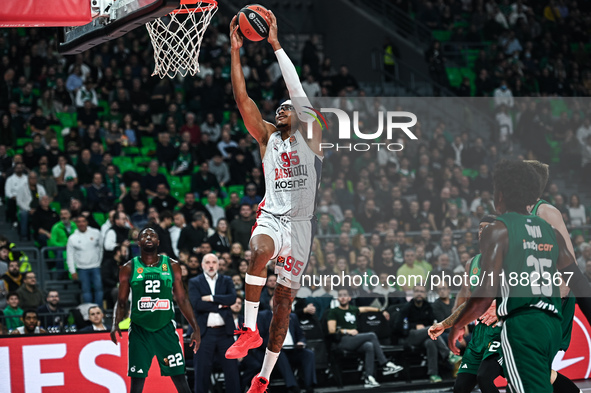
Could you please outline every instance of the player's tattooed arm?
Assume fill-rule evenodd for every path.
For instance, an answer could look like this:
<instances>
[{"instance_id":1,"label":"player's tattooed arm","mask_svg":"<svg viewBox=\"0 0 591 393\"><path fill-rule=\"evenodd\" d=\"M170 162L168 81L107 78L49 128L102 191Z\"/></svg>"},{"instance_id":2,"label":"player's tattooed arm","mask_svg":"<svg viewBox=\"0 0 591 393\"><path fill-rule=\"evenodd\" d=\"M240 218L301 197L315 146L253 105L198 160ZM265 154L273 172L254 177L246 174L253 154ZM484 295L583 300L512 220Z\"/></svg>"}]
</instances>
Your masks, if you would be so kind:
<instances>
[{"instance_id":1,"label":"player's tattooed arm","mask_svg":"<svg viewBox=\"0 0 591 393\"><path fill-rule=\"evenodd\" d=\"M452 327L455 322L467 304L464 302L447 318L443 321L441 322L444 328L446 329Z\"/></svg>"}]
</instances>

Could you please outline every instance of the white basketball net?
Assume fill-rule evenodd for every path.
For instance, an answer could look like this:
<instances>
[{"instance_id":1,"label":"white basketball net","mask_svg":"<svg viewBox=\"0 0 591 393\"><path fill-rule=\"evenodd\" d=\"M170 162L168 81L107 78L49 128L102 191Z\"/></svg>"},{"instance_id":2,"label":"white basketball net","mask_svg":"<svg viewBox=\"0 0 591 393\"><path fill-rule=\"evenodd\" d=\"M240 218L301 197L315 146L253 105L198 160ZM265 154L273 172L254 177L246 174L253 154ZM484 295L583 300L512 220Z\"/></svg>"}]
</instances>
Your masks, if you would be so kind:
<instances>
[{"instance_id":1,"label":"white basketball net","mask_svg":"<svg viewBox=\"0 0 591 393\"><path fill-rule=\"evenodd\" d=\"M204 33L217 9L217 2L210 0L198 1L188 5L183 4L176 10L166 16L152 20L146 24L154 49L155 68L152 76L157 75L161 78L168 76L173 79L178 73L184 77L189 74L193 76L200 70L198 61L200 48Z\"/></svg>"}]
</instances>

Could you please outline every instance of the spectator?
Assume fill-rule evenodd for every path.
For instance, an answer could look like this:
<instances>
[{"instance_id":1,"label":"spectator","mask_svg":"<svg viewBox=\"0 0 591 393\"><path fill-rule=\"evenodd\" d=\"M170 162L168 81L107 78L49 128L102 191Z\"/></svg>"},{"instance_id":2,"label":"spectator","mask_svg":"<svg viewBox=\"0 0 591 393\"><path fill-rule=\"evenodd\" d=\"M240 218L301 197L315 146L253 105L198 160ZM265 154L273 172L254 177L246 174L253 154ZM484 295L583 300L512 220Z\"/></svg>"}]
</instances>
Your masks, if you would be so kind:
<instances>
[{"instance_id":1,"label":"spectator","mask_svg":"<svg viewBox=\"0 0 591 393\"><path fill-rule=\"evenodd\" d=\"M238 362L234 359L226 359L224 355L227 349L234 344L233 334L235 329L232 312L230 308L236 301L236 292L231 278L218 274L219 260L214 254L206 254L203 258L204 274L193 278L189 280L189 297L194 310L201 334L201 344L198 351L194 356L195 374L195 393L208 393L212 368L215 359L221 365L224 372L226 388L228 392L240 392L239 381Z\"/></svg>"},{"instance_id":2,"label":"spectator","mask_svg":"<svg viewBox=\"0 0 591 393\"><path fill-rule=\"evenodd\" d=\"M56 181L58 186L64 186L67 178L73 178L75 183L78 182L76 170L72 166L67 163L67 158L63 155L58 156L57 164L52 169L52 173Z\"/></svg>"},{"instance_id":3,"label":"spectator","mask_svg":"<svg viewBox=\"0 0 591 393\"><path fill-rule=\"evenodd\" d=\"M179 211L178 211L173 214L173 219L174 225L169 228L170 238L172 246L174 253L174 255L179 256L178 242L182 229L186 227L186 223L184 215Z\"/></svg>"},{"instance_id":4,"label":"spectator","mask_svg":"<svg viewBox=\"0 0 591 393\"><path fill-rule=\"evenodd\" d=\"M64 207L60 209L60 221L53 226L51 230L51 235L48 241L48 246L55 247L66 247L69 236L77 229L76 223L71 220L71 213L69 209Z\"/></svg>"},{"instance_id":5,"label":"spectator","mask_svg":"<svg viewBox=\"0 0 591 393\"><path fill-rule=\"evenodd\" d=\"M213 158L209 162L209 170L216 178L218 182L220 187L225 187L225 185L229 183L230 179L230 174L228 166L223 160L222 154L217 151L213 154Z\"/></svg>"},{"instance_id":6,"label":"spectator","mask_svg":"<svg viewBox=\"0 0 591 393\"><path fill-rule=\"evenodd\" d=\"M216 232L211 236L207 240L211 247L214 252L219 253L229 252L230 250L231 239L229 227L227 219L222 218L217 221Z\"/></svg>"},{"instance_id":7,"label":"spectator","mask_svg":"<svg viewBox=\"0 0 591 393\"><path fill-rule=\"evenodd\" d=\"M591 284L591 259L590 259L586 261L585 265L585 269L584 274L585 276ZM5 312L6 314L6 311Z\"/></svg>"},{"instance_id":8,"label":"spectator","mask_svg":"<svg viewBox=\"0 0 591 393\"><path fill-rule=\"evenodd\" d=\"M196 197L199 198L206 197L210 191L216 191L219 195L220 191L220 186L217 179L215 175L209 172L209 165L207 162L203 162L200 167L200 170L192 176L191 183L191 190L197 194Z\"/></svg>"},{"instance_id":9,"label":"spectator","mask_svg":"<svg viewBox=\"0 0 591 393\"><path fill-rule=\"evenodd\" d=\"M84 187L88 187L92 181L93 175L98 169L97 165L91 161L91 151L86 148L81 151L80 157L75 165L75 169L77 173L78 177L78 183Z\"/></svg>"},{"instance_id":10,"label":"spectator","mask_svg":"<svg viewBox=\"0 0 591 393\"><path fill-rule=\"evenodd\" d=\"M376 359L382 369L382 375L388 375L396 373L402 370L403 368L387 360L383 353L376 334L372 332L366 333L359 333L357 325L357 319L360 313L367 312L379 312L380 310L374 307L362 307L358 308L350 304L351 298L347 289L340 289L338 292L338 298L339 306L335 308L331 308L327 315L328 327L329 334L334 334L339 333L343 336L337 346L343 350L356 351L364 353L364 369L365 381L364 386L367 388L380 386L375 379L374 363ZM389 315L384 311L384 316L388 319Z\"/></svg>"},{"instance_id":11,"label":"spectator","mask_svg":"<svg viewBox=\"0 0 591 393\"><path fill-rule=\"evenodd\" d=\"M580 203L579 197L577 194L573 194L570 199L570 203L568 207L569 218L571 226L574 227L582 226L587 224L586 211L585 207Z\"/></svg>"},{"instance_id":12,"label":"spectator","mask_svg":"<svg viewBox=\"0 0 591 393\"><path fill-rule=\"evenodd\" d=\"M18 260L12 260L8 262L7 270L0 278L4 281L0 285L3 285L9 293L14 292L20 287L22 283L23 277L20 271L20 264ZM7 244L0 247L5 247L9 251Z\"/></svg>"},{"instance_id":13,"label":"spectator","mask_svg":"<svg viewBox=\"0 0 591 393\"><path fill-rule=\"evenodd\" d=\"M28 178L25 172L25 166L21 163L14 163L14 173L7 177L5 185L5 196L7 200L6 215L7 222L13 223L16 227L17 223L17 195L20 189L24 188L28 182Z\"/></svg>"},{"instance_id":14,"label":"spectator","mask_svg":"<svg viewBox=\"0 0 591 393\"><path fill-rule=\"evenodd\" d=\"M77 217L77 229L69 238L67 242L67 263L69 272L73 280L80 280L82 288L82 297L84 303L91 303L102 304L103 298L103 292L101 276L101 264L103 255L102 238L99 230L88 226L87 219L83 216Z\"/></svg>"},{"instance_id":15,"label":"spectator","mask_svg":"<svg viewBox=\"0 0 591 393\"><path fill-rule=\"evenodd\" d=\"M121 201L124 207L124 210L126 214L131 216L136 210L136 203L141 200L146 208L148 205L148 201L146 196L142 189L139 181L132 181L130 185L129 192L125 195Z\"/></svg>"},{"instance_id":16,"label":"spectator","mask_svg":"<svg viewBox=\"0 0 591 393\"><path fill-rule=\"evenodd\" d=\"M208 134L211 141L215 142L219 140L221 135L221 128L220 124L216 122L213 113L208 113L206 116L206 120L201 125L201 132L204 134Z\"/></svg>"},{"instance_id":17,"label":"spectator","mask_svg":"<svg viewBox=\"0 0 591 393\"><path fill-rule=\"evenodd\" d=\"M126 191L125 184L121 180L121 176L117 172L116 167L112 164L108 164L106 168L105 177L105 184L108 189L112 194L116 200L120 200L125 197Z\"/></svg>"},{"instance_id":18,"label":"spectator","mask_svg":"<svg viewBox=\"0 0 591 393\"><path fill-rule=\"evenodd\" d=\"M181 134L187 132L191 135L191 145L198 145L201 140L202 136L200 128L195 121L195 115L189 111L185 116L186 122L180 129Z\"/></svg>"},{"instance_id":19,"label":"spectator","mask_svg":"<svg viewBox=\"0 0 591 393\"><path fill-rule=\"evenodd\" d=\"M404 263L397 271L396 275L399 289L403 291L410 292L414 286L424 283L427 277L427 273L422 267L415 264L416 258L416 254L414 249L410 248L404 251ZM399 283L402 277L404 277L403 284Z\"/></svg>"},{"instance_id":20,"label":"spectator","mask_svg":"<svg viewBox=\"0 0 591 393\"><path fill-rule=\"evenodd\" d=\"M83 108L88 100L94 108L98 106L98 96L94 88L94 84L92 78L86 78L83 85L76 91L75 98L75 103L78 108Z\"/></svg>"},{"instance_id":21,"label":"spectator","mask_svg":"<svg viewBox=\"0 0 591 393\"><path fill-rule=\"evenodd\" d=\"M450 294L450 287L444 282L437 287L438 298L433 302L432 306L434 318L437 322L441 322L451 315L454 305L451 299ZM444 342L447 342L447 334L444 337Z\"/></svg>"},{"instance_id":22,"label":"spectator","mask_svg":"<svg viewBox=\"0 0 591 393\"><path fill-rule=\"evenodd\" d=\"M52 199L58 196L58 191L57 184L54 178L49 171L47 163L39 164L38 174L39 172L38 184L42 186L46 190L46 194L52 198Z\"/></svg>"},{"instance_id":23,"label":"spectator","mask_svg":"<svg viewBox=\"0 0 591 393\"><path fill-rule=\"evenodd\" d=\"M28 176L28 182L26 186L22 186L18 191L16 195L16 201L19 208L20 222L20 232L21 240L25 239L29 240L29 220L35 212L39 206L39 198L40 198L46 195L45 189L40 185L37 184L38 176L35 172L30 172Z\"/></svg>"},{"instance_id":24,"label":"spectator","mask_svg":"<svg viewBox=\"0 0 591 393\"><path fill-rule=\"evenodd\" d=\"M424 286L417 285L413 289L413 299L404 305L400 311L399 320L399 325L408 325L410 330L408 336L408 343L414 346L424 346L427 351L428 374L431 382L435 383L443 381L439 375L439 358L445 360L449 360L452 366L462 358L452 354L441 336L436 340L432 340L428 335L428 327L434 322L434 316L432 306L426 299L426 290Z\"/></svg>"},{"instance_id":25,"label":"spectator","mask_svg":"<svg viewBox=\"0 0 591 393\"><path fill-rule=\"evenodd\" d=\"M146 213L146 209L147 205L141 200L137 200L134 211L130 218L131 223L133 227L140 229L147 225L149 223L149 219Z\"/></svg>"},{"instance_id":26,"label":"spectator","mask_svg":"<svg viewBox=\"0 0 591 393\"><path fill-rule=\"evenodd\" d=\"M156 156L160 165L165 167L171 170L172 166L178 155L178 151L176 147L171 144L170 135L168 132L162 132L158 134L158 141L156 149Z\"/></svg>"},{"instance_id":27,"label":"spectator","mask_svg":"<svg viewBox=\"0 0 591 393\"><path fill-rule=\"evenodd\" d=\"M208 193L207 198L208 203L206 206L207 211L210 213L212 220L211 225L216 226L220 219L225 219L225 211L222 207L217 205L217 193L212 191Z\"/></svg>"},{"instance_id":28,"label":"spectator","mask_svg":"<svg viewBox=\"0 0 591 393\"><path fill-rule=\"evenodd\" d=\"M514 104L514 100L513 95L510 89L508 88L506 80L502 80L500 86L494 90L493 94L495 102L495 106L498 107L504 105L509 108L513 108Z\"/></svg>"},{"instance_id":29,"label":"spectator","mask_svg":"<svg viewBox=\"0 0 591 393\"><path fill-rule=\"evenodd\" d=\"M577 263L582 272L586 269L586 265L587 261L591 260L591 244L583 242L579 247L580 252L581 254L577 259Z\"/></svg>"},{"instance_id":30,"label":"spectator","mask_svg":"<svg viewBox=\"0 0 591 393\"><path fill-rule=\"evenodd\" d=\"M206 238L206 234L203 228L203 222L206 218L202 212L195 212L192 218L191 224L182 229L180 235L178 243L178 249L181 251L186 250L191 251L195 253L199 253L199 245L201 245Z\"/></svg>"},{"instance_id":31,"label":"spectator","mask_svg":"<svg viewBox=\"0 0 591 393\"><path fill-rule=\"evenodd\" d=\"M460 264L460 260L458 252L456 247L452 243L452 237L448 235L444 235L441 239L441 243L434 248L433 255L436 259L439 255L444 254L449 255L451 267L452 270Z\"/></svg>"},{"instance_id":32,"label":"spectator","mask_svg":"<svg viewBox=\"0 0 591 393\"><path fill-rule=\"evenodd\" d=\"M199 162L205 162L213 158L213 154L220 153L217 147L217 143L211 141L208 134L202 134L200 143L197 146L196 151Z\"/></svg>"},{"instance_id":33,"label":"spectator","mask_svg":"<svg viewBox=\"0 0 591 393\"><path fill-rule=\"evenodd\" d=\"M490 192L488 190L482 191L481 196L474 199L470 206L470 210L473 214L477 212L477 207L481 206L483 208L482 213L483 215L488 214L494 214L496 211L494 205ZM485 167L483 165L482 169Z\"/></svg>"},{"instance_id":34,"label":"spectator","mask_svg":"<svg viewBox=\"0 0 591 393\"><path fill-rule=\"evenodd\" d=\"M109 331L111 330L111 326L103 322L104 315L100 307L94 305L89 307L88 312L89 320L91 323L91 325L87 326L80 330L80 332Z\"/></svg>"},{"instance_id":35,"label":"spectator","mask_svg":"<svg viewBox=\"0 0 591 393\"><path fill-rule=\"evenodd\" d=\"M154 229L158 235L160 242L158 249L159 252L168 256L172 258L177 258L173 248L170 234L169 229L173 223L173 215L169 210L165 210L158 215L158 221L151 224L150 228Z\"/></svg>"},{"instance_id":36,"label":"spectator","mask_svg":"<svg viewBox=\"0 0 591 393\"><path fill-rule=\"evenodd\" d=\"M166 178L162 173L158 173L159 165L157 160L152 160L148 166L149 172L142 177L141 189L144 190L147 196L152 198L157 196L157 188L159 184L165 184L168 189L171 189Z\"/></svg>"},{"instance_id":37,"label":"spectator","mask_svg":"<svg viewBox=\"0 0 591 393\"><path fill-rule=\"evenodd\" d=\"M103 182L103 177L101 173L97 172L93 176L93 181L91 185L87 190L87 197L90 210L94 212L101 212L105 213L112 210L116 197L111 191Z\"/></svg>"},{"instance_id":38,"label":"spectator","mask_svg":"<svg viewBox=\"0 0 591 393\"><path fill-rule=\"evenodd\" d=\"M5 319L5 326L9 333L18 328L19 327L23 326L22 316L23 312L22 308L19 305L19 295L15 292L10 292L7 296L7 307L3 311Z\"/></svg>"},{"instance_id":39,"label":"spectator","mask_svg":"<svg viewBox=\"0 0 591 393\"><path fill-rule=\"evenodd\" d=\"M196 163L196 160L191 151L191 148L188 142L183 141L180 146L178 154L175 160L172 164L170 174L173 176L186 176L191 174L192 170Z\"/></svg>"},{"instance_id":40,"label":"spectator","mask_svg":"<svg viewBox=\"0 0 591 393\"><path fill-rule=\"evenodd\" d=\"M365 291L369 291L373 290L373 286L370 284L372 276L377 276L375 271L369 268L369 258L365 255L358 255L356 258L356 268L352 270L350 274L359 276L364 277L364 281L361 286Z\"/></svg>"},{"instance_id":41,"label":"spectator","mask_svg":"<svg viewBox=\"0 0 591 393\"><path fill-rule=\"evenodd\" d=\"M44 303L45 297L43 293L37 285L36 274L31 271L23 273L23 284L17 289L16 293L18 294L20 307L25 310L30 309L36 309Z\"/></svg>"},{"instance_id":42,"label":"spectator","mask_svg":"<svg viewBox=\"0 0 591 393\"><path fill-rule=\"evenodd\" d=\"M59 220L58 214L50 208L50 203L51 199L46 195L39 198L39 206L32 215L32 226L35 239L42 247L46 246L51 236L51 229Z\"/></svg>"},{"instance_id":43,"label":"spectator","mask_svg":"<svg viewBox=\"0 0 591 393\"><path fill-rule=\"evenodd\" d=\"M130 230L128 226L128 219L124 212L114 212L112 226L107 230L102 238L104 250L104 257L109 258L113 256L115 247L121 245L125 245L129 247L129 234ZM102 227L101 232L102 234Z\"/></svg>"},{"instance_id":44,"label":"spectator","mask_svg":"<svg viewBox=\"0 0 591 393\"><path fill-rule=\"evenodd\" d=\"M252 207L247 204L240 204L240 216L236 219L231 222L230 226L232 238L234 242L238 242L242 245L243 249L248 249L249 247L250 236L252 228L256 221L253 216Z\"/></svg>"},{"instance_id":45,"label":"spectator","mask_svg":"<svg viewBox=\"0 0 591 393\"><path fill-rule=\"evenodd\" d=\"M60 329L67 324L67 314L63 308L59 307L59 292L56 290L51 290L47 292L46 303L37 308L37 312L39 316L41 326L47 330L51 331L51 327L60 327Z\"/></svg>"},{"instance_id":46,"label":"spectator","mask_svg":"<svg viewBox=\"0 0 591 393\"><path fill-rule=\"evenodd\" d=\"M172 211L176 208L179 203L174 197L170 195L169 186L168 188L167 184L161 183L156 188L157 192L155 197L152 200L151 206L156 208L156 210L160 213L166 210Z\"/></svg>"},{"instance_id":47,"label":"spectator","mask_svg":"<svg viewBox=\"0 0 591 393\"><path fill-rule=\"evenodd\" d=\"M58 194L56 201L60 203L61 206L67 207L72 199L76 199L80 201L85 201L86 199L83 192L77 186L73 177L67 177L65 180L65 187L62 187Z\"/></svg>"},{"instance_id":48,"label":"spectator","mask_svg":"<svg viewBox=\"0 0 591 393\"><path fill-rule=\"evenodd\" d=\"M221 136L221 140L217 144L217 148L222 155L224 160L229 161L233 156L233 154L239 147L237 143L231 139L231 135L229 131L223 129Z\"/></svg>"},{"instance_id":49,"label":"spectator","mask_svg":"<svg viewBox=\"0 0 591 393\"><path fill-rule=\"evenodd\" d=\"M240 211L240 201L238 193L234 192L233 191L230 195L229 199L229 203L226 207L225 215L229 223L231 224L233 220L239 217Z\"/></svg>"},{"instance_id":50,"label":"spectator","mask_svg":"<svg viewBox=\"0 0 591 393\"><path fill-rule=\"evenodd\" d=\"M211 216L209 212L201 202L195 200L195 194L192 192L187 192L184 199L185 203L179 211L185 216L185 222L192 222L194 213L198 212L202 212L206 216L208 220L211 220Z\"/></svg>"},{"instance_id":51,"label":"spectator","mask_svg":"<svg viewBox=\"0 0 591 393\"><path fill-rule=\"evenodd\" d=\"M22 317L23 326L18 327L11 332L12 335L17 335L21 334L23 335L38 334L47 333L47 331L43 329L38 326L39 320L37 312L33 310L28 309L23 312Z\"/></svg>"}]
</instances>

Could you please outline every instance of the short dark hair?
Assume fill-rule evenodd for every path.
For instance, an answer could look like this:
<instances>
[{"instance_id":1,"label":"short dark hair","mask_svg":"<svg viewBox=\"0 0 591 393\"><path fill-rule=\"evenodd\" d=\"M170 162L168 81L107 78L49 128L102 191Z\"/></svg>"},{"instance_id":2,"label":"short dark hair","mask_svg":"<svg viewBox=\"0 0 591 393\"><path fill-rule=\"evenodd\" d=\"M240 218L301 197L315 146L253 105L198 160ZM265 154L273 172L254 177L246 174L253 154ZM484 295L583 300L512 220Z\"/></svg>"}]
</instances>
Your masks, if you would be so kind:
<instances>
[{"instance_id":1,"label":"short dark hair","mask_svg":"<svg viewBox=\"0 0 591 393\"><path fill-rule=\"evenodd\" d=\"M496 219L496 215L486 215L482 217L479 223L493 223Z\"/></svg>"},{"instance_id":2,"label":"short dark hair","mask_svg":"<svg viewBox=\"0 0 591 393\"><path fill-rule=\"evenodd\" d=\"M20 297L18 293L14 291L10 292L9 292L6 298L7 300L14 296L16 296L20 301Z\"/></svg>"},{"instance_id":3,"label":"short dark hair","mask_svg":"<svg viewBox=\"0 0 591 393\"><path fill-rule=\"evenodd\" d=\"M204 217L204 213L202 212L195 212L193 215L192 220L193 222L197 221L201 221Z\"/></svg>"},{"instance_id":4,"label":"short dark hair","mask_svg":"<svg viewBox=\"0 0 591 393\"><path fill-rule=\"evenodd\" d=\"M538 200L541 179L531 165L522 161L514 160L504 160L496 164L493 176L493 180L495 193L502 192L505 205L509 211L514 211L524 210L526 206L534 204Z\"/></svg>"},{"instance_id":5,"label":"short dark hair","mask_svg":"<svg viewBox=\"0 0 591 393\"><path fill-rule=\"evenodd\" d=\"M173 219L173 217L172 213L168 210L164 210L164 211L160 213L159 217L160 221L162 221L166 219Z\"/></svg>"},{"instance_id":6,"label":"short dark hair","mask_svg":"<svg viewBox=\"0 0 591 393\"><path fill-rule=\"evenodd\" d=\"M525 162L533 168L540 178L540 186L539 191L538 198L541 197L546 187L549 177L549 165L536 160L527 160L523 162Z\"/></svg>"},{"instance_id":7,"label":"short dark hair","mask_svg":"<svg viewBox=\"0 0 591 393\"><path fill-rule=\"evenodd\" d=\"M33 274L35 273L32 271L28 271L24 273L23 274L23 279L24 281L27 277L27 275L32 273Z\"/></svg>"},{"instance_id":8,"label":"short dark hair","mask_svg":"<svg viewBox=\"0 0 591 393\"><path fill-rule=\"evenodd\" d=\"M38 319L38 314L36 310L32 309L27 309L26 311L25 309L22 315L23 321L26 318L27 314L34 314Z\"/></svg>"}]
</instances>

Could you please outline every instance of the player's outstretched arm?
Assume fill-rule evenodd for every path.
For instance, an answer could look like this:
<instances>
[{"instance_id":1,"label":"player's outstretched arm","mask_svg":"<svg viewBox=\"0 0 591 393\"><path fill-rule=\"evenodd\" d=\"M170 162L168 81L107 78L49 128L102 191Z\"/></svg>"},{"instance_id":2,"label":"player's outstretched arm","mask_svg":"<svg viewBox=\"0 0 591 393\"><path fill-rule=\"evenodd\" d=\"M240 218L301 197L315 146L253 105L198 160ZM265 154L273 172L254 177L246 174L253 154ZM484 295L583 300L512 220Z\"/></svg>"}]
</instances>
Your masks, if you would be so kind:
<instances>
[{"instance_id":1,"label":"player's outstretched arm","mask_svg":"<svg viewBox=\"0 0 591 393\"><path fill-rule=\"evenodd\" d=\"M269 10L270 25L268 41L271 45L274 51L284 79L287 88L298 118L303 122L312 122L312 138L309 140L306 134L306 142L316 154L321 155L320 144L322 141L322 132L321 127L309 113L310 112L311 104L303 88L295 67L292 62L279 43L277 35L277 21L275 15Z\"/></svg>"},{"instance_id":2,"label":"player's outstretched arm","mask_svg":"<svg viewBox=\"0 0 591 393\"><path fill-rule=\"evenodd\" d=\"M112 328L110 334L111 340L117 345L117 332L121 338L122 334L118 324L126 317L125 312L127 302L129 298L130 290L131 264L130 260L120 268L119 275L119 284L117 301L115 305Z\"/></svg>"},{"instance_id":3,"label":"player's outstretched arm","mask_svg":"<svg viewBox=\"0 0 591 393\"><path fill-rule=\"evenodd\" d=\"M171 260L171 266L174 275L173 292L174 296L183 315L193 329L193 332L190 338L194 353L196 353L200 344L200 329L195 318L192 306L186 293L182 281L182 275L180 266L178 262L174 260Z\"/></svg>"},{"instance_id":4,"label":"player's outstretched arm","mask_svg":"<svg viewBox=\"0 0 591 393\"><path fill-rule=\"evenodd\" d=\"M570 235L566 226L563 219L562 215L559 210L555 207L551 205L547 204L542 204L538 209L538 216L543 219L555 228L562 236L565 242L565 246L568 251L574 259L575 254Z\"/></svg>"},{"instance_id":5,"label":"player's outstretched arm","mask_svg":"<svg viewBox=\"0 0 591 393\"><path fill-rule=\"evenodd\" d=\"M254 102L248 95L245 80L240 61L240 50L243 40L238 32L237 15L231 20L230 29L231 53L231 78L234 97L246 127L249 132L262 146L266 146L270 134L275 131L275 127L271 124L263 120L259 110Z\"/></svg>"},{"instance_id":6,"label":"player's outstretched arm","mask_svg":"<svg viewBox=\"0 0 591 393\"><path fill-rule=\"evenodd\" d=\"M501 221L496 221L489 225L483 230L480 243L482 248L481 265L482 271L487 273L482 275L481 285L476 288L471 297L466 303L466 306L456 321L448 338L448 344L450 348L455 354L459 354L459 351L455 345L456 340L463 334L464 327L469 323L479 317L486 312L497 294L497 286L494 285L494 279L499 277L502 271L503 262L508 246L508 232L506 227Z\"/></svg>"}]
</instances>

